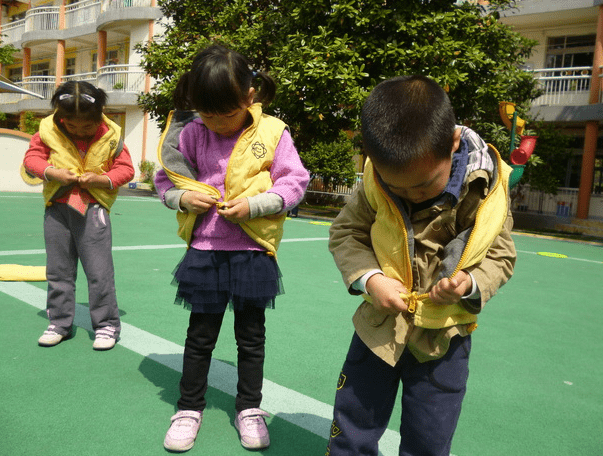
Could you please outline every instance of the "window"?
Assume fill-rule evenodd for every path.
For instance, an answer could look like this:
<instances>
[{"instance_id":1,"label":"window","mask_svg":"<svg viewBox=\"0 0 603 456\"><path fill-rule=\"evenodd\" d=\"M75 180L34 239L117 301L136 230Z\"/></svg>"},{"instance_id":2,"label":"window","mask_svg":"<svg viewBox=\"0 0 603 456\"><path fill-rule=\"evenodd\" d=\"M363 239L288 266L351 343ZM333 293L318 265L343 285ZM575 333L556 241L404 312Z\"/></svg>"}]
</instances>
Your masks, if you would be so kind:
<instances>
[{"instance_id":1,"label":"window","mask_svg":"<svg viewBox=\"0 0 603 456\"><path fill-rule=\"evenodd\" d=\"M546 68L565 68L586 66L591 67L593 63L594 51L596 35L590 35L552 37L548 39L547 45Z\"/></svg>"},{"instance_id":2,"label":"window","mask_svg":"<svg viewBox=\"0 0 603 456\"><path fill-rule=\"evenodd\" d=\"M50 73L50 66L49 62L43 62L39 63L33 64L31 66L31 70L30 72L31 76L48 76Z\"/></svg>"},{"instance_id":3,"label":"window","mask_svg":"<svg viewBox=\"0 0 603 456\"><path fill-rule=\"evenodd\" d=\"M10 68L8 71L8 79L12 81L13 83L22 81L22 67L17 67L19 68Z\"/></svg>"},{"instance_id":4,"label":"window","mask_svg":"<svg viewBox=\"0 0 603 456\"><path fill-rule=\"evenodd\" d=\"M594 173L593 188L593 192L597 194L603 193L603 157L599 156L601 157L596 157L595 162Z\"/></svg>"},{"instance_id":5,"label":"window","mask_svg":"<svg viewBox=\"0 0 603 456\"><path fill-rule=\"evenodd\" d=\"M106 54L106 58L105 65L115 65L120 63L119 60L118 50L116 49L114 50L108 50ZM97 70L97 52L92 53L92 72L96 72Z\"/></svg>"},{"instance_id":6,"label":"window","mask_svg":"<svg viewBox=\"0 0 603 456\"><path fill-rule=\"evenodd\" d=\"M75 74L76 62L75 64L76 60L74 56L73 58L67 58L65 61L65 75L71 75Z\"/></svg>"}]
</instances>

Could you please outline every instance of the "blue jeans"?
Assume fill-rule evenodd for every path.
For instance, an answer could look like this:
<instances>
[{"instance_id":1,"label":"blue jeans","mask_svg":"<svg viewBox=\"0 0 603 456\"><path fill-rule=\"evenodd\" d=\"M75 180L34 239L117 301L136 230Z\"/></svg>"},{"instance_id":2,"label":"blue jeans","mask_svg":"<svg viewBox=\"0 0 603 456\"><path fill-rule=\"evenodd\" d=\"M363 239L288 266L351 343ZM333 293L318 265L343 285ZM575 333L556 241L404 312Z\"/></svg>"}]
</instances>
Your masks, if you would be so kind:
<instances>
[{"instance_id":1,"label":"blue jeans","mask_svg":"<svg viewBox=\"0 0 603 456\"><path fill-rule=\"evenodd\" d=\"M379 358L354 334L339 380L336 395L330 441L327 448L326 456L378 455L378 441L386 430L394 405L400 381L403 385L402 400L401 439L399 456L448 456L460 413L468 376L468 362L472 338L456 336L451 339L450 347L445 357L420 364L407 348L394 368Z\"/></svg>"}]
</instances>

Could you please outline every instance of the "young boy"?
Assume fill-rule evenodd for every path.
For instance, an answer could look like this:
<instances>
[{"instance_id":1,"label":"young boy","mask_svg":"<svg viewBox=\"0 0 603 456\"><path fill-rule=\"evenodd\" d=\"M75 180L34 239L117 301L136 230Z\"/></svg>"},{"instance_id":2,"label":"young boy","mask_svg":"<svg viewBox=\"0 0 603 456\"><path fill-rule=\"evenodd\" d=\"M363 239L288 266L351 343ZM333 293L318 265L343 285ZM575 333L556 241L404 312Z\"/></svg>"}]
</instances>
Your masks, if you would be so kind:
<instances>
[{"instance_id":1,"label":"young boy","mask_svg":"<svg viewBox=\"0 0 603 456\"><path fill-rule=\"evenodd\" d=\"M391 78L377 85L362 108L362 130L366 161L363 183L337 217L331 227L329 248L351 294L363 294L364 300L354 315L355 332L338 383L327 456L354 455L378 455L378 440L386 429L394 404L399 383L403 384L400 456L449 455L466 387L471 337L478 314L485 304L512 275L516 255L511 235L512 220L508 205L508 179L510 168L502 162L498 153L471 130L455 126L455 118L448 96L433 80L421 76Z\"/></svg>"}]
</instances>

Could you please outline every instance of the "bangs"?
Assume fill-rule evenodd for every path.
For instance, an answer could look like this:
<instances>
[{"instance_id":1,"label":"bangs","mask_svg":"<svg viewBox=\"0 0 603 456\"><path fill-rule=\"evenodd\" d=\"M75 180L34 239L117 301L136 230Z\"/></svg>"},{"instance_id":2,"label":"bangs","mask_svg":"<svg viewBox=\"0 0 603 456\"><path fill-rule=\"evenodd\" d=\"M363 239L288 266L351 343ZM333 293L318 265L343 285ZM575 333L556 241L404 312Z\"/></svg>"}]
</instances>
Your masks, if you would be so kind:
<instances>
[{"instance_id":1,"label":"bangs","mask_svg":"<svg viewBox=\"0 0 603 456\"><path fill-rule=\"evenodd\" d=\"M246 98L240 89L240 86L234 77L229 72L222 69L221 65L211 66L208 65L199 73L197 78L192 78L190 81L189 94L192 94L190 101L194 109L200 112L212 114L226 114L240 108L244 103Z\"/></svg>"}]
</instances>

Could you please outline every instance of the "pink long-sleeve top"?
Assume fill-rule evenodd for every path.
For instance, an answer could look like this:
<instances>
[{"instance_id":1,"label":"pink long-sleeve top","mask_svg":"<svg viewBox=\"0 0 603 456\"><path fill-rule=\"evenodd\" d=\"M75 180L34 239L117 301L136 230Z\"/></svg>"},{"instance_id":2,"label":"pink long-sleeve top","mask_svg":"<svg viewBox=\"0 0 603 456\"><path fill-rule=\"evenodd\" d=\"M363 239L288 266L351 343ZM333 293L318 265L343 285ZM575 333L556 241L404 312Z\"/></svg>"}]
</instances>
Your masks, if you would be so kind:
<instances>
[{"instance_id":1,"label":"pink long-sleeve top","mask_svg":"<svg viewBox=\"0 0 603 456\"><path fill-rule=\"evenodd\" d=\"M230 155L243 129L238 133L230 137L224 137L209 130L200 119L196 119L185 126L180 135L178 149L197 171L197 180L217 188L223 195L225 190L225 177ZM279 194L283 201L282 212L296 206L303 198L309 179L309 174L302 164L289 132L285 129L276 148L273 162L270 170L273 186L267 193ZM191 247L200 250L219 250L223 251L246 250L265 250L251 239L238 224L233 223L218 215L215 205L206 213L198 216L197 225L193 233ZM158 170L155 179L156 189L165 205L165 193L175 186L169 179L164 170Z\"/></svg>"},{"instance_id":2,"label":"pink long-sleeve top","mask_svg":"<svg viewBox=\"0 0 603 456\"><path fill-rule=\"evenodd\" d=\"M41 179L46 180L45 173L46 169L51 166L48 160L50 155L51 149L42 141L39 132L33 135L24 158L24 168L31 174ZM117 188L127 183L133 178L135 173L129 151L124 143L123 149L119 155L114 161L110 170L103 174L111 180L113 188ZM106 124L101 123L98 128L93 139L89 142L79 140L75 140L74 143L82 155L85 155L91 144L101 138L109 129ZM66 202L71 192L69 192L56 199L56 202ZM87 193L92 202L96 202L92 195L85 190L80 190Z\"/></svg>"}]
</instances>

